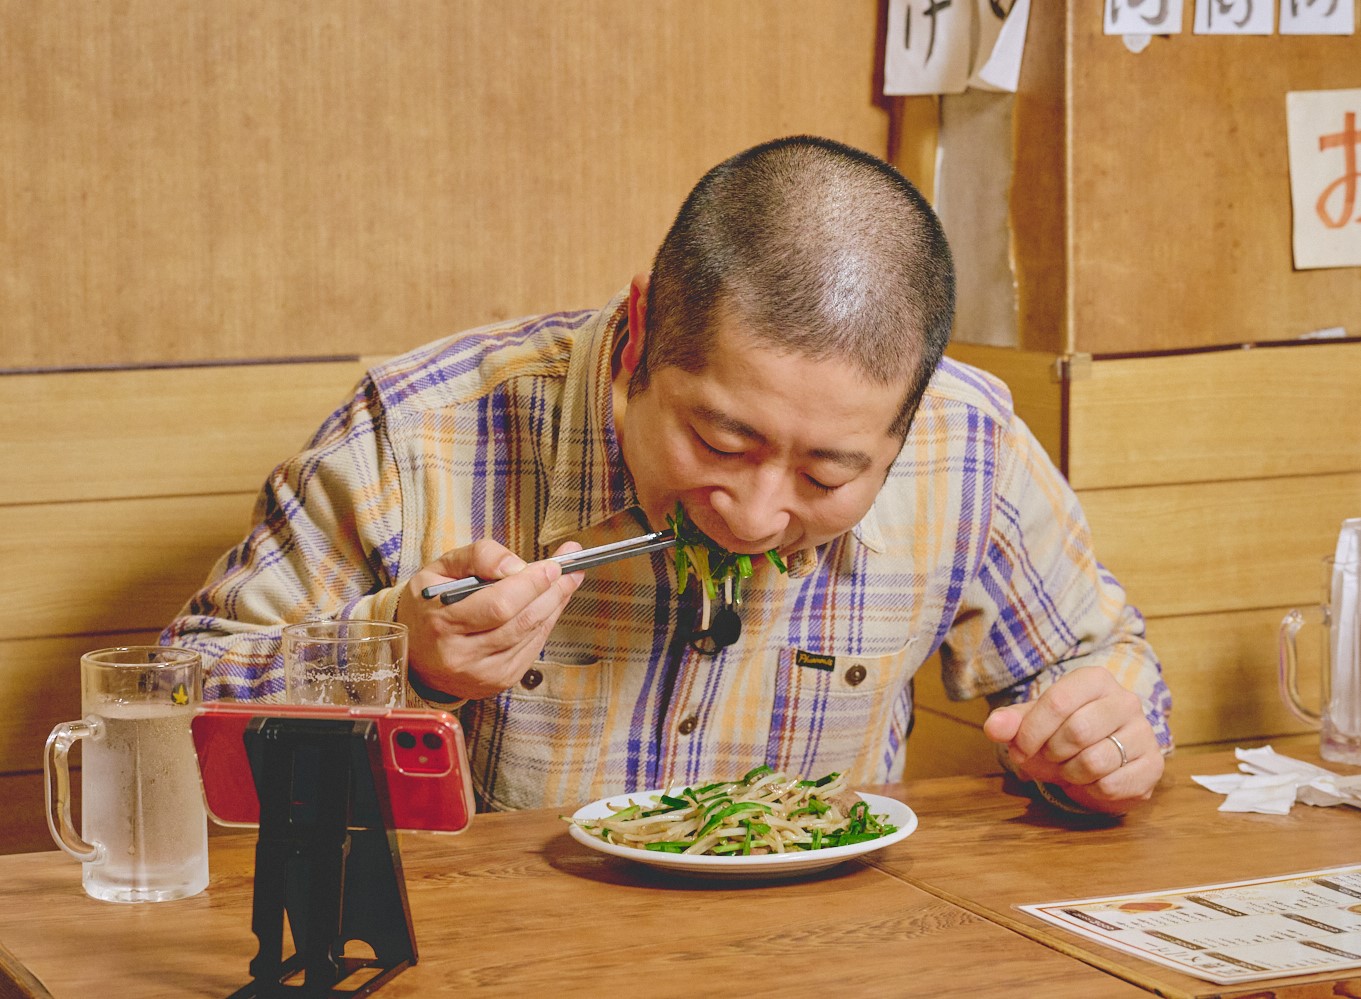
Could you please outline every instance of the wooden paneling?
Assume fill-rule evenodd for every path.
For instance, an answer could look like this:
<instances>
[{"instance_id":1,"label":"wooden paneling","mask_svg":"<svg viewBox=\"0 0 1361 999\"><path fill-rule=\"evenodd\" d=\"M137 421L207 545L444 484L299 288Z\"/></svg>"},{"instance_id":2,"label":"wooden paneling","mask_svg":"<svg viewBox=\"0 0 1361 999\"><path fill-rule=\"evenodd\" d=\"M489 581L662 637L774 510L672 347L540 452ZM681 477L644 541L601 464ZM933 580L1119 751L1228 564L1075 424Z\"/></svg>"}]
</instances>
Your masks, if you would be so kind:
<instances>
[{"instance_id":1,"label":"wooden paneling","mask_svg":"<svg viewBox=\"0 0 1361 999\"><path fill-rule=\"evenodd\" d=\"M1068 478L1078 489L1361 471L1361 339L1344 342L1093 361L1070 385ZM1361 280L1358 276L1356 294L1361 299Z\"/></svg>"},{"instance_id":2,"label":"wooden paneling","mask_svg":"<svg viewBox=\"0 0 1361 999\"><path fill-rule=\"evenodd\" d=\"M1010 207L1014 269L1016 280L1018 345L1061 355L1074 351L1069 323L1069 246L1067 240L1070 213L1068 172L1069 137L1066 131L1066 3L1050 2L1031 3L1025 49L1013 107L1013 181Z\"/></svg>"},{"instance_id":3,"label":"wooden paneling","mask_svg":"<svg viewBox=\"0 0 1361 999\"><path fill-rule=\"evenodd\" d=\"M1310 730L1284 707L1278 691L1277 642L1279 624L1290 607L1263 610L1149 619L1146 632L1163 664L1165 675L1173 696L1172 731L1179 746L1233 740L1257 740ZM1317 709L1322 628L1315 626L1299 634L1301 661L1300 689L1308 705Z\"/></svg>"},{"instance_id":4,"label":"wooden paneling","mask_svg":"<svg viewBox=\"0 0 1361 999\"><path fill-rule=\"evenodd\" d=\"M0 375L0 489L0 507L9 504L249 491L257 490L274 464L301 448L364 373L363 361L328 363L218 366L12 375Z\"/></svg>"},{"instance_id":5,"label":"wooden paneling","mask_svg":"<svg viewBox=\"0 0 1361 999\"><path fill-rule=\"evenodd\" d=\"M914 728L909 741L903 779L910 780L923 778L997 772L1002 768L992 744L983 734L980 728L961 721L954 717L925 708L917 707Z\"/></svg>"},{"instance_id":6,"label":"wooden paneling","mask_svg":"<svg viewBox=\"0 0 1361 999\"><path fill-rule=\"evenodd\" d=\"M156 631L130 632L93 635L64 636L57 638L0 641L0 702L5 709L0 718L0 772L41 770L44 743L54 724L81 718L80 656L87 651L130 644L155 644Z\"/></svg>"},{"instance_id":7,"label":"wooden paneling","mask_svg":"<svg viewBox=\"0 0 1361 999\"><path fill-rule=\"evenodd\" d=\"M955 342L946 350L949 356L987 371L1002 379L1011 391L1016 412L1029 427L1056 465L1060 462L1062 446L1062 386L1055 375L1057 355L1045 352L961 343Z\"/></svg>"},{"instance_id":8,"label":"wooden paneling","mask_svg":"<svg viewBox=\"0 0 1361 999\"><path fill-rule=\"evenodd\" d=\"M1125 586L1131 601L1150 617L1278 607L1284 603L1315 600L1320 582L1320 560L1333 552L1342 520L1361 511L1361 473L1083 491L1078 495L1090 521L1097 555Z\"/></svg>"},{"instance_id":9,"label":"wooden paneling","mask_svg":"<svg viewBox=\"0 0 1361 999\"><path fill-rule=\"evenodd\" d=\"M0 540L0 638L23 638L162 628L203 581L218 557L247 534L255 494L223 494L5 507L5 528Z\"/></svg>"},{"instance_id":10,"label":"wooden paneling","mask_svg":"<svg viewBox=\"0 0 1361 999\"><path fill-rule=\"evenodd\" d=\"M889 117L876 90L880 0L517 0L408 0L402 3L132 0L112 6L71 0L0 0L0 256L7 264L0 290L0 368L398 352L447 332L511 315L600 305L647 265L686 192L709 166L753 143L788 133L816 132L886 155Z\"/></svg>"},{"instance_id":11,"label":"wooden paneling","mask_svg":"<svg viewBox=\"0 0 1361 999\"><path fill-rule=\"evenodd\" d=\"M1288 339L1321 328L1341 326L1361 333L1361 284L1355 267L1296 271L1291 257L1292 217L1287 156L1285 100L1287 92L1355 88L1361 57L1361 36L1220 36L1191 34L1192 4L1185 5L1183 34L1157 39L1137 56L1117 36L1103 35L1102 19L1089 2L1067 2L1067 38L1068 240L1072 351L1102 353ZM1040 144L1060 141L1058 132L1032 136Z\"/></svg>"},{"instance_id":12,"label":"wooden paneling","mask_svg":"<svg viewBox=\"0 0 1361 999\"><path fill-rule=\"evenodd\" d=\"M982 733L981 726L988 713L987 703L980 699L963 702L950 701L945 692L940 673L940 660L937 654L922 665L913 680L915 721L908 745L904 779L995 772L1000 768L993 745Z\"/></svg>"},{"instance_id":13,"label":"wooden paneling","mask_svg":"<svg viewBox=\"0 0 1361 999\"><path fill-rule=\"evenodd\" d=\"M919 189L925 198L934 202L937 149L940 123L940 96L890 97L892 117L889 159L900 172Z\"/></svg>"}]
</instances>

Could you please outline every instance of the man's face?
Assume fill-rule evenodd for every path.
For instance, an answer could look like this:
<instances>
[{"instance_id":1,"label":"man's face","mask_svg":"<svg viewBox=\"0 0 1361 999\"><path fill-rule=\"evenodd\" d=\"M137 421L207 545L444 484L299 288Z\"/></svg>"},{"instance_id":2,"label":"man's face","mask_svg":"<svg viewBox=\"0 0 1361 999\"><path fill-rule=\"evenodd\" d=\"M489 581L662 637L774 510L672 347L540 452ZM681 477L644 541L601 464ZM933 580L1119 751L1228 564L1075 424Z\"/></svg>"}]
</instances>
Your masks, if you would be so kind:
<instances>
[{"instance_id":1,"label":"man's face","mask_svg":"<svg viewBox=\"0 0 1361 999\"><path fill-rule=\"evenodd\" d=\"M870 508L902 443L888 430L902 403L904 387L873 384L842 360L816 361L755 344L733 320L719 319L707 367L695 375L671 366L652 372L647 388L628 399L618 423L624 457L651 527L660 529L679 500L692 521L719 545L734 551L754 554L775 548L784 554L825 543L853 528Z\"/></svg>"}]
</instances>

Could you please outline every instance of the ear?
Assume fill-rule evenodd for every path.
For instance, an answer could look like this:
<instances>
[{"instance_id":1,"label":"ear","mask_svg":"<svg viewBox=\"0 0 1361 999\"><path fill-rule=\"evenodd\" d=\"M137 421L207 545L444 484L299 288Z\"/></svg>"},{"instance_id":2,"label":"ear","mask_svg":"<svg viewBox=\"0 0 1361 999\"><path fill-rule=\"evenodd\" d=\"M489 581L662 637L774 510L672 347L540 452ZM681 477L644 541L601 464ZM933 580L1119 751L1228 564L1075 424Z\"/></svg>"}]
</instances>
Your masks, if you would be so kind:
<instances>
[{"instance_id":1,"label":"ear","mask_svg":"<svg viewBox=\"0 0 1361 999\"><path fill-rule=\"evenodd\" d=\"M633 277L630 287L628 306L628 338L620 355L621 368L631 376L636 372L642 361L646 336L646 327L647 295L649 284L649 274L639 273Z\"/></svg>"}]
</instances>

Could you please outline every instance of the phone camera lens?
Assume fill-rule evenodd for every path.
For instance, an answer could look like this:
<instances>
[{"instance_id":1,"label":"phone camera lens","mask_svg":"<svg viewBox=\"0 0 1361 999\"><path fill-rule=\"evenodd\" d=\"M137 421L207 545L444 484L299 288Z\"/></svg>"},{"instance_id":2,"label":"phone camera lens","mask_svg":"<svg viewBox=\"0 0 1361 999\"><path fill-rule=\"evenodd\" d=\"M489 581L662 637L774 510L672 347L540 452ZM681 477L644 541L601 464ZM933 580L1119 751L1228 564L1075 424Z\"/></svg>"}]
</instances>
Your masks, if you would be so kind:
<instances>
[{"instance_id":1,"label":"phone camera lens","mask_svg":"<svg viewBox=\"0 0 1361 999\"><path fill-rule=\"evenodd\" d=\"M437 734L428 732L423 735L423 742L426 748L430 750L436 750L442 747L442 740Z\"/></svg>"},{"instance_id":2,"label":"phone camera lens","mask_svg":"<svg viewBox=\"0 0 1361 999\"><path fill-rule=\"evenodd\" d=\"M409 750L416 746L416 738L410 731L398 731L395 737L395 741L399 747Z\"/></svg>"}]
</instances>

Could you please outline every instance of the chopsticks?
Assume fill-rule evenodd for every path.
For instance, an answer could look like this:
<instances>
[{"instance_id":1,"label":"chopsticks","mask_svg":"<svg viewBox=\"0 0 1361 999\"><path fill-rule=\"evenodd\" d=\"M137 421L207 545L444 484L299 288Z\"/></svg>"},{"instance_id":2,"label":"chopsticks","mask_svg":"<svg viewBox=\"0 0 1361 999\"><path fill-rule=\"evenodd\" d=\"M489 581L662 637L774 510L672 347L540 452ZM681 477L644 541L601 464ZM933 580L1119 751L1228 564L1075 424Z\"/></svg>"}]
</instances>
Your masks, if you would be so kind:
<instances>
[{"instance_id":1,"label":"chopsticks","mask_svg":"<svg viewBox=\"0 0 1361 999\"><path fill-rule=\"evenodd\" d=\"M601 566L615 561L669 548L677 542L674 531L666 530L553 557L549 560L560 563L564 573L580 571ZM475 577L466 577L428 586L421 591L423 597L430 599L437 597L446 605L455 603L496 581Z\"/></svg>"}]
</instances>

